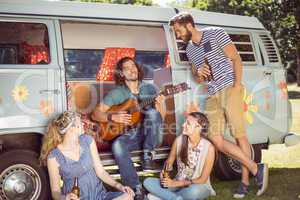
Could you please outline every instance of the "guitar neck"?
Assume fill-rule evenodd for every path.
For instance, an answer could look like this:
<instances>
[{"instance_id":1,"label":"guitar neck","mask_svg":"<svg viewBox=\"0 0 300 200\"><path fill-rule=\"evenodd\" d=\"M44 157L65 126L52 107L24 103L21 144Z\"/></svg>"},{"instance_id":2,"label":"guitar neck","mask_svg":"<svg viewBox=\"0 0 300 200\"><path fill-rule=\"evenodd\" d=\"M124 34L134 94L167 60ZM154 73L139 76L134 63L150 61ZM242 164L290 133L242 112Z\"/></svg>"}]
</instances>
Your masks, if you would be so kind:
<instances>
[{"instance_id":1,"label":"guitar neck","mask_svg":"<svg viewBox=\"0 0 300 200\"><path fill-rule=\"evenodd\" d=\"M153 103L155 100L157 96L162 95L166 96L171 95L173 95L184 91L188 89L189 89L187 85L185 84L187 83L183 83L179 84L175 86L173 86L169 88L167 88L161 92L159 94L147 99L142 100L139 104L139 105L141 109L149 105L153 104Z\"/></svg>"}]
</instances>

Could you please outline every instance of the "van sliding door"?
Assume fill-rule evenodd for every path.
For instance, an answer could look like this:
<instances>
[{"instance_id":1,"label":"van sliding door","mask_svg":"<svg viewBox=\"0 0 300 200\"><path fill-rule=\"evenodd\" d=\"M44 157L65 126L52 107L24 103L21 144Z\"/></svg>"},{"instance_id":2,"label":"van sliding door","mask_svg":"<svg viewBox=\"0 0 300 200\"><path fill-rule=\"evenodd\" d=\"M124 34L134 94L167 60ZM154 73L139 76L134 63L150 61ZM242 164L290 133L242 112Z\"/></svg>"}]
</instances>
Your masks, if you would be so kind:
<instances>
[{"instance_id":1,"label":"van sliding door","mask_svg":"<svg viewBox=\"0 0 300 200\"><path fill-rule=\"evenodd\" d=\"M34 130L40 132L44 132L44 128L47 124L50 118L57 112L61 112L61 107L59 102L60 90L59 68L57 62L57 58L54 28L52 20L21 18L12 18L0 17L0 110L0 128L2 132L16 131L16 128L20 128L19 132L26 131L30 131Z\"/></svg>"}]
</instances>

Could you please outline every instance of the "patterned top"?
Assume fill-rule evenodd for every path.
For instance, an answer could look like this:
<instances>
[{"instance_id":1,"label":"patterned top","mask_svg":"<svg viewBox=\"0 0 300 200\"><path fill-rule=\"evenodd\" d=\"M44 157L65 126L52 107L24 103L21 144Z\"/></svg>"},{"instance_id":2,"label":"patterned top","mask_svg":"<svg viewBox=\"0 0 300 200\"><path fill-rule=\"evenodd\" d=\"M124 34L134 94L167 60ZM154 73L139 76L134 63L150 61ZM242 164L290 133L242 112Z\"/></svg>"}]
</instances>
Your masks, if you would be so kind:
<instances>
[{"instance_id":1,"label":"patterned top","mask_svg":"<svg viewBox=\"0 0 300 200\"><path fill-rule=\"evenodd\" d=\"M189 165L187 166L182 162L180 158L180 154L182 143L182 135L181 135L176 138L177 149L176 150L176 159L177 161L178 171L175 179L180 180L188 180L195 179L201 176L206 159L208 154L208 150L211 143L207 140L203 138L201 138L201 139L197 146L193 148L191 144L189 142L188 145L188 163ZM210 195L216 195L216 193L211 185L209 176L207 180L204 184L208 187L210 191Z\"/></svg>"},{"instance_id":2,"label":"patterned top","mask_svg":"<svg viewBox=\"0 0 300 200\"><path fill-rule=\"evenodd\" d=\"M226 87L233 85L235 77L231 60L226 57L223 51L224 47L232 42L228 34L222 28L214 27L209 27L201 30L203 33L200 44L196 44L191 41L188 44L186 50L187 56L191 64L195 65L196 67L200 67L204 62L205 57L211 67L213 79L208 82L208 94L211 96Z\"/></svg>"},{"instance_id":3,"label":"patterned top","mask_svg":"<svg viewBox=\"0 0 300 200\"><path fill-rule=\"evenodd\" d=\"M63 155L61 151L57 148L53 149L49 154L48 159L52 158L56 158L59 165L59 172L61 176L63 181L62 194L65 195L71 192L73 185L75 177L78 177L78 182L80 190L80 200L99 200L106 199L109 194L104 187L101 180L98 177L93 167L93 162L90 150L90 145L92 141L92 137L86 134L82 134L79 139L80 143L81 150L80 148L80 157L78 161L75 161Z\"/></svg>"},{"instance_id":4,"label":"patterned top","mask_svg":"<svg viewBox=\"0 0 300 200\"><path fill-rule=\"evenodd\" d=\"M200 154L203 150L204 146L204 141L205 140L201 139L197 146L193 148L189 141L188 146L188 166L186 166L181 160L179 155L178 160L178 172L176 178L178 180L191 180L193 176L196 169L196 167L200 159Z\"/></svg>"}]
</instances>

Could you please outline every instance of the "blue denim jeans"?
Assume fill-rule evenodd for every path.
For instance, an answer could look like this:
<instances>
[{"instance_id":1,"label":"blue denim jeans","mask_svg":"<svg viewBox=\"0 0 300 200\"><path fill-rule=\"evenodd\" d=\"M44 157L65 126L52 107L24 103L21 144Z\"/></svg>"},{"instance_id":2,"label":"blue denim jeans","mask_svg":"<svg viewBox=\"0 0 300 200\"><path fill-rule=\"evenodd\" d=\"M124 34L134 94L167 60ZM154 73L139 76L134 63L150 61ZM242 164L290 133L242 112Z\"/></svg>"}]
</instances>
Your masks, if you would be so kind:
<instances>
[{"instance_id":1,"label":"blue denim jeans","mask_svg":"<svg viewBox=\"0 0 300 200\"><path fill-rule=\"evenodd\" d=\"M207 185L203 184L194 184L187 187L177 188L165 188L161 187L160 180L159 178L147 178L144 182L144 187L152 194L164 200L202 200L206 198L210 195L210 191Z\"/></svg>"},{"instance_id":2,"label":"blue denim jeans","mask_svg":"<svg viewBox=\"0 0 300 200\"><path fill-rule=\"evenodd\" d=\"M144 150L144 159L151 159L151 153L153 153L155 148L162 142L162 135L163 137L162 128L162 119L160 113L154 109L151 108L144 112L144 119L142 124L138 127L129 130L114 140L112 144L112 151L120 172L122 181L124 185L130 186L132 188L136 188L137 186L141 186L137 173L130 156L130 152L134 150Z\"/></svg>"}]
</instances>

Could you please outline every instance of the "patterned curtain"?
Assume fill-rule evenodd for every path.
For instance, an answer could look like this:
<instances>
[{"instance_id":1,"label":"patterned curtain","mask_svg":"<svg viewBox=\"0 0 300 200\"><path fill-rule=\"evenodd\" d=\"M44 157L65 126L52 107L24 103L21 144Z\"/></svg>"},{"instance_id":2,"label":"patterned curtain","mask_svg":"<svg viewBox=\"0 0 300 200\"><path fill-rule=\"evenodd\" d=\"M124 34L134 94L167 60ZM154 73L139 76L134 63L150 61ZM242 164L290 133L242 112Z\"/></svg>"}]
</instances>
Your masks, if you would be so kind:
<instances>
[{"instance_id":1,"label":"patterned curtain","mask_svg":"<svg viewBox=\"0 0 300 200\"><path fill-rule=\"evenodd\" d=\"M101 81L113 81L113 74L115 67L116 63L121 59L125 57L129 57L134 58L135 56L135 49L133 48L106 48L105 51L103 60L99 67L98 74L97 72L96 80Z\"/></svg>"},{"instance_id":2,"label":"patterned curtain","mask_svg":"<svg viewBox=\"0 0 300 200\"><path fill-rule=\"evenodd\" d=\"M29 45L28 43L24 42L21 44L21 48L23 51L23 56L24 64L48 64L49 62L49 52L47 47L43 45Z\"/></svg>"}]
</instances>

